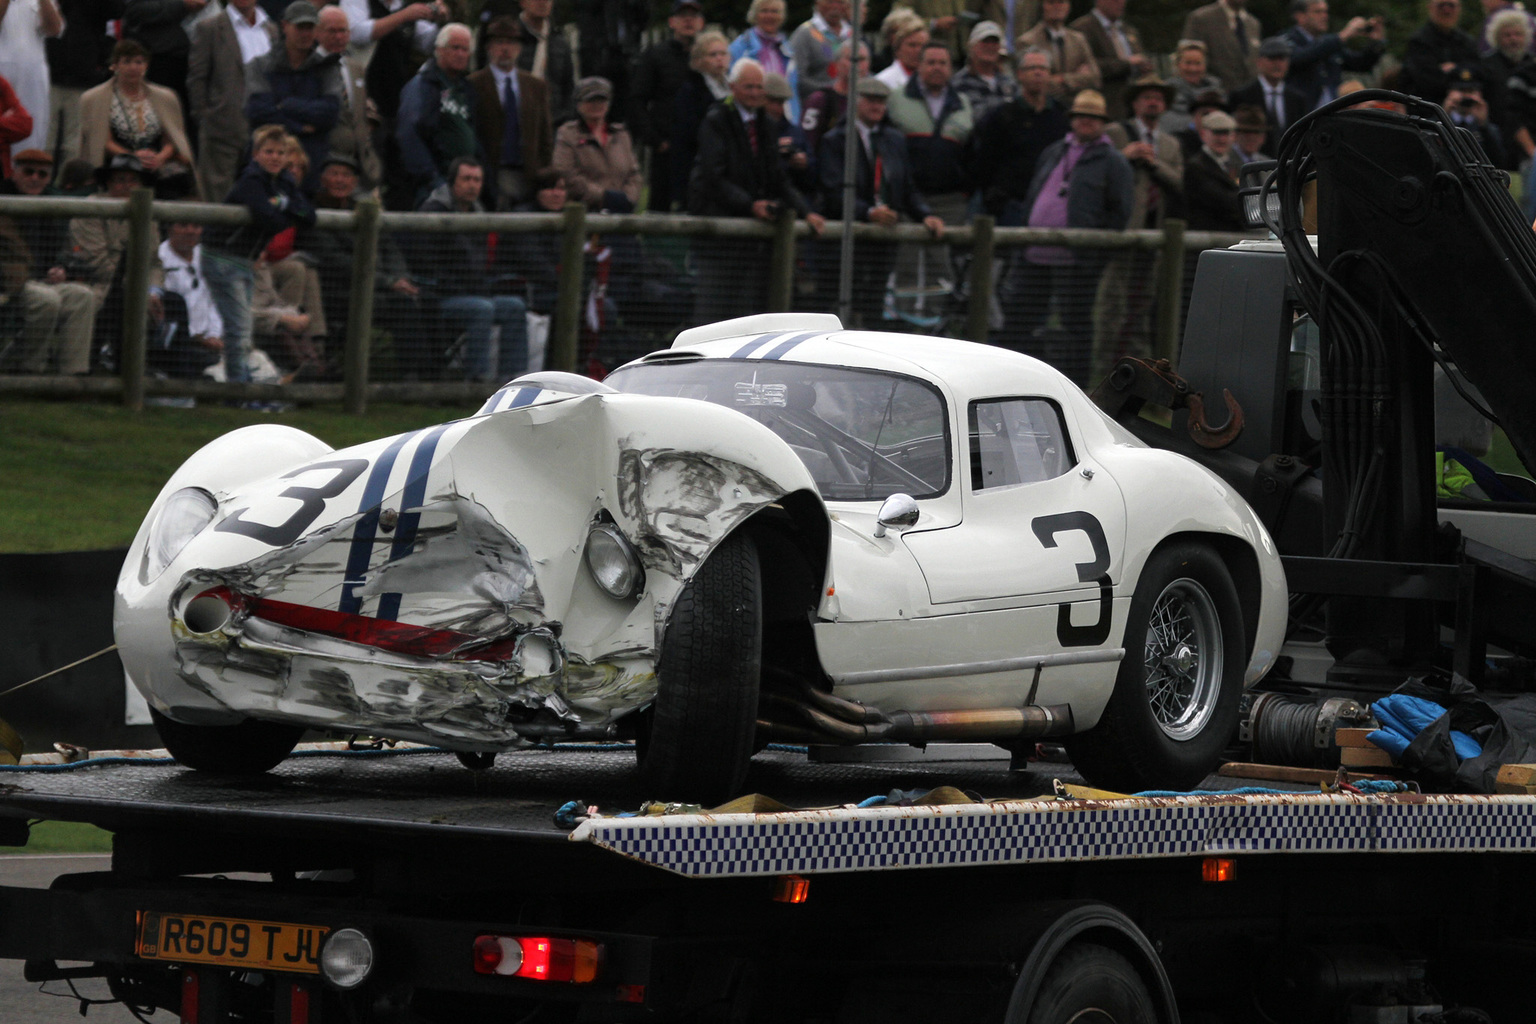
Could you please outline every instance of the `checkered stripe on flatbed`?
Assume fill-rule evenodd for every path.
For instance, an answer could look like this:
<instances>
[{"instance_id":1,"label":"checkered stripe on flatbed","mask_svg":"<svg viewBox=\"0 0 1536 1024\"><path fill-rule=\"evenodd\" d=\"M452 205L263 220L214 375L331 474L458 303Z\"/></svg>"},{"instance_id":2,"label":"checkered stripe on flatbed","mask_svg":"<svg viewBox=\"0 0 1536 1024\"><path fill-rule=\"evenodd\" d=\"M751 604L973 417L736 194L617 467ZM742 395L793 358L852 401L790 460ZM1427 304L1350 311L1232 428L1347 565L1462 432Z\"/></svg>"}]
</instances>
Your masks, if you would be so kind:
<instances>
[{"instance_id":1,"label":"checkered stripe on flatbed","mask_svg":"<svg viewBox=\"0 0 1536 1024\"><path fill-rule=\"evenodd\" d=\"M1529 797L1363 797L1324 794L1300 796L1205 796L1107 801L1023 801L986 805L822 810L771 814L677 815L642 818L596 818L582 823L571 837L680 874L711 877L882 870L1015 863L1256 853L1517 851L1536 849L1536 799Z\"/></svg>"}]
</instances>

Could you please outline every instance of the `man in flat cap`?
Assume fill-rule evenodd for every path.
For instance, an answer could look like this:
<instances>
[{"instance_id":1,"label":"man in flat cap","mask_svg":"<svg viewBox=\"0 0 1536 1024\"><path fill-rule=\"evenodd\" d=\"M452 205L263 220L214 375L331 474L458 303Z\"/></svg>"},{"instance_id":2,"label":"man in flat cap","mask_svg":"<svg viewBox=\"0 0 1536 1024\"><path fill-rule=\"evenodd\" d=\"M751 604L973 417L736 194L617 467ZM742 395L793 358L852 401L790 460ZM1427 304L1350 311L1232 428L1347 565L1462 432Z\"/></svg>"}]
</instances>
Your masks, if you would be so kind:
<instances>
[{"instance_id":1,"label":"man in flat cap","mask_svg":"<svg viewBox=\"0 0 1536 1024\"><path fill-rule=\"evenodd\" d=\"M1186 165L1184 184L1188 226L1193 230L1224 231L1242 231L1248 228L1239 191L1238 178L1228 159L1234 138L1236 121L1224 111L1216 110L1204 114L1198 124L1203 146Z\"/></svg>"},{"instance_id":2,"label":"man in flat cap","mask_svg":"<svg viewBox=\"0 0 1536 1024\"><path fill-rule=\"evenodd\" d=\"M545 81L518 67L525 39L521 21L508 15L493 19L483 33L489 65L468 76L476 97L475 117L476 133L485 154L488 170L486 205L493 210L506 211L528 199L531 177L550 164L553 145L549 91Z\"/></svg>"},{"instance_id":3,"label":"man in flat cap","mask_svg":"<svg viewBox=\"0 0 1536 1024\"><path fill-rule=\"evenodd\" d=\"M764 108L774 137L782 168L794 187L810 202L817 192L818 180L804 131L789 115L789 104L794 95L793 87L783 75L769 72L765 77L765 99Z\"/></svg>"},{"instance_id":4,"label":"man in flat cap","mask_svg":"<svg viewBox=\"0 0 1536 1024\"><path fill-rule=\"evenodd\" d=\"M1254 106L1264 110L1270 127L1265 149L1272 154L1277 153L1279 139L1289 125L1308 112L1308 98L1288 77L1292 45L1284 36L1272 36L1261 42L1257 58L1258 78L1247 86L1231 92L1228 98L1230 107Z\"/></svg>"}]
</instances>

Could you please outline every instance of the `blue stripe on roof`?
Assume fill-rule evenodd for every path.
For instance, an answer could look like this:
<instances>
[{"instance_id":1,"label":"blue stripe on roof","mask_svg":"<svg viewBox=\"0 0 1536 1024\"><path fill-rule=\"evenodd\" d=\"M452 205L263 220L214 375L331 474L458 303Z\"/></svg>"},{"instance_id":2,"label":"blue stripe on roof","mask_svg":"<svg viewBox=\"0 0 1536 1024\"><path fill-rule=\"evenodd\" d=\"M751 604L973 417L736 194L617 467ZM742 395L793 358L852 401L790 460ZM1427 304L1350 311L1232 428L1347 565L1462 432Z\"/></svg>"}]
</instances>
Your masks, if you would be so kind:
<instances>
[{"instance_id":1,"label":"blue stripe on roof","mask_svg":"<svg viewBox=\"0 0 1536 1024\"><path fill-rule=\"evenodd\" d=\"M532 404L536 398L544 389L525 386L519 389L519 393L513 399L506 408L516 408Z\"/></svg>"},{"instance_id":2,"label":"blue stripe on roof","mask_svg":"<svg viewBox=\"0 0 1536 1024\"><path fill-rule=\"evenodd\" d=\"M767 360L773 360L778 359L803 342L811 338L821 336L823 332L812 331L794 335L782 341L762 357Z\"/></svg>"},{"instance_id":3,"label":"blue stripe on roof","mask_svg":"<svg viewBox=\"0 0 1536 1024\"><path fill-rule=\"evenodd\" d=\"M779 338L783 337L786 332L775 332L759 336L732 353L731 358L745 358L753 351Z\"/></svg>"}]
</instances>

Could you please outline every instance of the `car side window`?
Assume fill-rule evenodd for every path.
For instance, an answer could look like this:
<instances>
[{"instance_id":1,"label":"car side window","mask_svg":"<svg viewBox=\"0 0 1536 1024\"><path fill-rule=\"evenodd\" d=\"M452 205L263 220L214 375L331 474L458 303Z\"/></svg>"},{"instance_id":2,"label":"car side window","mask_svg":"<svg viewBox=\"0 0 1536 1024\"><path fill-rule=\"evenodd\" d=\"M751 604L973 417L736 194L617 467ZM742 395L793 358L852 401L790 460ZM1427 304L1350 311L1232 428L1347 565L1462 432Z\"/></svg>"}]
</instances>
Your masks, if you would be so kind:
<instances>
[{"instance_id":1,"label":"car side window","mask_svg":"<svg viewBox=\"0 0 1536 1024\"><path fill-rule=\"evenodd\" d=\"M972 489L976 491L1039 482L1063 475L1076 464L1058 406L1048 400L1035 398L1011 398L971 402L969 409L969 425Z\"/></svg>"}]
</instances>

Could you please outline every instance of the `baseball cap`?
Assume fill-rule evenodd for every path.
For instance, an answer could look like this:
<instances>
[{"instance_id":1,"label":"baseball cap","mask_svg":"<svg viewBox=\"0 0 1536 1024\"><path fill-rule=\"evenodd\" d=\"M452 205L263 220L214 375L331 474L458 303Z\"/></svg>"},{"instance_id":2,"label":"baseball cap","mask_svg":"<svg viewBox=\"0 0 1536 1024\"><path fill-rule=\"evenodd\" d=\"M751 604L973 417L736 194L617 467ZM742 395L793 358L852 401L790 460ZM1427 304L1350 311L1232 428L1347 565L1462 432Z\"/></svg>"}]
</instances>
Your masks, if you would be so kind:
<instances>
[{"instance_id":1,"label":"baseball cap","mask_svg":"<svg viewBox=\"0 0 1536 1024\"><path fill-rule=\"evenodd\" d=\"M313 25L318 23L318 10L315 5L307 0L294 0L284 9L283 22L300 25Z\"/></svg>"}]
</instances>

